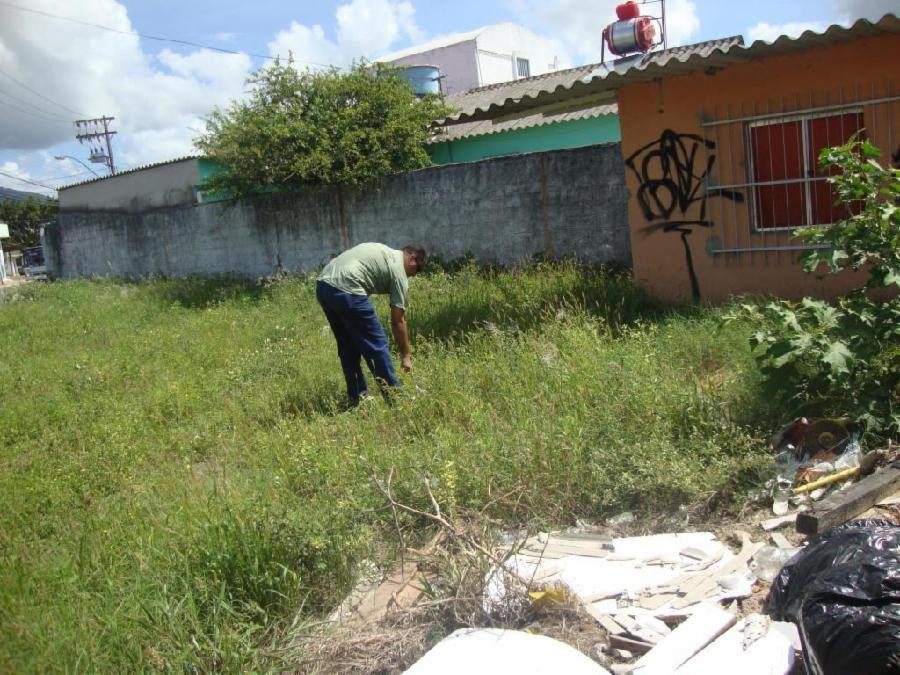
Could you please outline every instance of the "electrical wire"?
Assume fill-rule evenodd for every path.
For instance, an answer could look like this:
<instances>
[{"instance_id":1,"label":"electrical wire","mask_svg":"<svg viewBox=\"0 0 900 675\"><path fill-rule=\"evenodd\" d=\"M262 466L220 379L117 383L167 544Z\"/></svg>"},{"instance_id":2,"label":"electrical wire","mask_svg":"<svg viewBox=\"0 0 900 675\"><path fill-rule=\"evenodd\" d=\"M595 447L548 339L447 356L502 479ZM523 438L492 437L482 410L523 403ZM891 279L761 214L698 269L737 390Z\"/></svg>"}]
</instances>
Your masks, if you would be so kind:
<instances>
[{"instance_id":1,"label":"electrical wire","mask_svg":"<svg viewBox=\"0 0 900 675\"><path fill-rule=\"evenodd\" d=\"M25 84L4 71L0 70L0 74L6 77L28 91L53 104L67 111L83 117L90 117L87 115L74 110L44 95ZM5 4L0 0L0 5Z\"/></svg>"},{"instance_id":2,"label":"electrical wire","mask_svg":"<svg viewBox=\"0 0 900 675\"><path fill-rule=\"evenodd\" d=\"M1 99L0 100L0 104L8 107L18 112L29 116L38 119L53 122L58 124L61 123L61 118L51 117L36 113L19 107Z\"/></svg>"},{"instance_id":3,"label":"electrical wire","mask_svg":"<svg viewBox=\"0 0 900 675\"><path fill-rule=\"evenodd\" d=\"M72 120L59 114L36 105L14 95L3 89L0 89L0 96L5 96L21 103L31 108L40 113L63 120L70 123Z\"/></svg>"},{"instance_id":4,"label":"electrical wire","mask_svg":"<svg viewBox=\"0 0 900 675\"><path fill-rule=\"evenodd\" d=\"M184 40L140 33L135 31L128 31L55 14L35 9L18 6L0 0L0 5L21 11L28 12L78 24L85 26L121 34L137 36L144 39L166 42L201 48L232 55L245 55L268 60L276 60L280 57L226 49ZM309 61L296 61L305 64L328 68L338 66Z\"/></svg>"},{"instance_id":5,"label":"electrical wire","mask_svg":"<svg viewBox=\"0 0 900 675\"><path fill-rule=\"evenodd\" d=\"M57 188L37 182L22 178L13 174L8 173L0 170L0 175L29 184L46 189L54 191L57 191Z\"/></svg>"}]
</instances>

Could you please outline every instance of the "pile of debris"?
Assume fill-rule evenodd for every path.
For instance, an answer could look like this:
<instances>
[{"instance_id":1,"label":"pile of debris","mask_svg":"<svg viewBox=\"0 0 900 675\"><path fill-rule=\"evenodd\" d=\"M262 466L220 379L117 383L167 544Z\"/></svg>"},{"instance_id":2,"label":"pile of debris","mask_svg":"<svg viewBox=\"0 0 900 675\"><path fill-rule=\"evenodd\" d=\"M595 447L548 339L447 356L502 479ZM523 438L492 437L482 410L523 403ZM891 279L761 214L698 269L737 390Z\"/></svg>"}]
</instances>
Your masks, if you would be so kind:
<instances>
[{"instance_id":1,"label":"pile of debris","mask_svg":"<svg viewBox=\"0 0 900 675\"><path fill-rule=\"evenodd\" d=\"M772 511L776 517L763 524L766 530L796 522L800 533L810 535L825 531L868 509L900 487L900 466L895 465L900 455L900 448L894 446L863 453L850 420L825 418L811 421L802 416L784 427L772 440L777 475L770 483L773 498ZM835 491L850 489L854 479L873 475L877 472L878 479L866 481L864 487L854 491L863 498L851 500L835 495ZM849 506L835 510L836 506L845 503ZM829 500L816 504L830 494Z\"/></svg>"},{"instance_id":2,"label":"pile of debris","mask_svg":"<svg viewBox=\"0 0 900 675\"><path fill-rule=\"evenodd\" d=\"M612 673L661 674L763 673L787 675L803 666L810 675L844 672L853 659L865 659L870 673L889 672L900 667L900 522L900 448L892 446L864 455L850 426L844 420L799 420L784 428L773 441L778 478L771 485L776 516L760 523L760 535L734 531L735 551L709 531L617 536L634 518L626 514L600 527L587 526L529 536L508 535L497 541L442 514L433 499L435 514L416 513L441 525L437 536L422 550L408 549L400 565L385 573L371 564L361 572L360 583L320 629L308 633L296 644L306 660L298 672L407 672L411 675L454 673ZM393 509L414 511L392 499L389 480L381 488ZM797 531L790 539L774 530L795 522ZM458 576L448 581L447 566ZM865 520L843 524L861 515Z\"/></svg>"}]
</instances>

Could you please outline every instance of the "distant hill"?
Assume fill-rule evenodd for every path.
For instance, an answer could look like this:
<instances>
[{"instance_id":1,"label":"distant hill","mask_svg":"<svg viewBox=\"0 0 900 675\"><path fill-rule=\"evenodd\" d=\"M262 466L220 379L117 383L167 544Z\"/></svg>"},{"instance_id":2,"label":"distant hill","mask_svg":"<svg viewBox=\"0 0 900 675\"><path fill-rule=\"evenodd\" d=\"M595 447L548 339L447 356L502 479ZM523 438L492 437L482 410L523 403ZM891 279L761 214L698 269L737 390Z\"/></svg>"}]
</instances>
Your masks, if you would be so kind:
<instances>
[{"instance_id":1,"label":"distant hill","mask_svg":"<svg viewBox=\"0 0 900 675\"><path fill-rule=\"evenodd\" d=\"M45 201L50 199L45 195L40 193L14 190L9 188L0 187L0 201L4 200L9 201L23 201L29 198L34 198Z\"/></svg>"}]
</instances>

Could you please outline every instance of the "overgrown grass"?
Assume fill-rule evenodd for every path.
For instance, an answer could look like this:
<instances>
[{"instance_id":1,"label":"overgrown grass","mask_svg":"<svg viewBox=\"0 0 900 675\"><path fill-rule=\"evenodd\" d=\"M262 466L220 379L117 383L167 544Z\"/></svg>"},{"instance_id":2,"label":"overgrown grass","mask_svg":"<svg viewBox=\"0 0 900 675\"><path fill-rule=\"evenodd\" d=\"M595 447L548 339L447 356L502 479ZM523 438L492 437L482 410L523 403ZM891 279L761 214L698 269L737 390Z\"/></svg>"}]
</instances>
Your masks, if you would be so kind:
<instances>
[{"instance_id":1,"label":"overgrown grass","mask_svg":"<svg viewBox=\"0 0 900 675\"><path fill-rule=\"evenodd\" d=\"M488 272L469 266L416 278L412 285L410 321L414 346L414 373L391 407L379 400L346 412L336 350L308 278L261 284L223 281L77 282L31 285L0 298L0 383L0 672L238 671L279 667L261 648L301 606L310 614L330 607L345 592L360 557L392 546L393 523L370 479L394 469L397 498L427 510L424 477L447 509L489 507L491 515L513 524L561 525L626 509L652 515L716 494L737 495L751 484L764 456L759 431L771 429L772 412L761 396L746 342L752 327L737 323L717 332L718 312L709 310L660 311L621 274L544 263L512 273Z\"/></svg>"}]
</instances>

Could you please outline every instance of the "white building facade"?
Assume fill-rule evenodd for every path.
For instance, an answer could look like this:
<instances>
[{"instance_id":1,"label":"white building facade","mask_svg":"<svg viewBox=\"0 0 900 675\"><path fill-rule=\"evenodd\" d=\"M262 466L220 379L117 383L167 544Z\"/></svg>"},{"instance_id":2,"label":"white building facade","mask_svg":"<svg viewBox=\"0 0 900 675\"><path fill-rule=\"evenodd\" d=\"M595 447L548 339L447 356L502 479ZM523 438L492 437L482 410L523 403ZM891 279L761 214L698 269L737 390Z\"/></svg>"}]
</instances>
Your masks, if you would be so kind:
<instances>
[{"instance_id":1,"label":"white building facade","mask_svg":"<svg viewBox=\"0 0 900 675\"><path fill-rule=\"evenodd\" d=\"M524 27L513 23L501 23L484 27L470 32L454 34L414 47L380 57L377 61L398 66L431 65L439 67L441 72L441 89L443 94L461 93L476 88L556 71L563 67L558 56L560 51L556 42L538 35Z\"/></svg>"}]
</instances>

